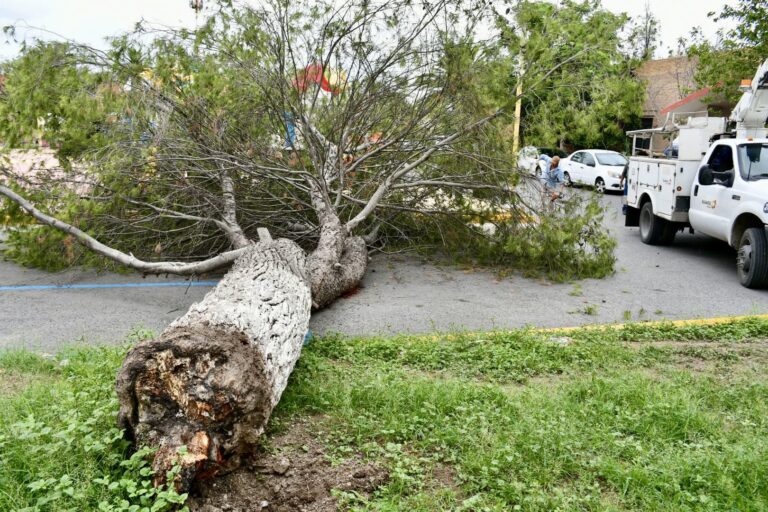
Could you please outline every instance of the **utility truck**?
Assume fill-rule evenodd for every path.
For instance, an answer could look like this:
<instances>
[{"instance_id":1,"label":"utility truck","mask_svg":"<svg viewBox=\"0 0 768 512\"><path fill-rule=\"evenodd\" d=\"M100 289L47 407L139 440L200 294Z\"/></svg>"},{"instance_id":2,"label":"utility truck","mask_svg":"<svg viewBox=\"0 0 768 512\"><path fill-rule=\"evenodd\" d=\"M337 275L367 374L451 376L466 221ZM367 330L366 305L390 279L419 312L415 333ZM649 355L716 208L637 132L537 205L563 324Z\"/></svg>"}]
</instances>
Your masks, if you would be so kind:
<instances>
[{"instance_id":1,"label":"utility truck","mask_svg":"<svg viewBox=\"0 0 768 512\"><path fill-rule=\"evenodd\" d=\"M737 272L742 285L753 289L768 286L768 244L766 233L768 222L768 131L765 126L768 115L768 59L759 68L753 80L742 82L743 95L729 117L709 117L706 112L669 117L662 127L626 132L632 139L632 152L629 160L626 226L639 226L641 240L646 244L659 245L671 244L677 232L686 228L725 241L737 250ZM672 147L677 151L677 158L673 157ZM660 152L662 143L667 148Z\"/></svg>"}]
</instances>

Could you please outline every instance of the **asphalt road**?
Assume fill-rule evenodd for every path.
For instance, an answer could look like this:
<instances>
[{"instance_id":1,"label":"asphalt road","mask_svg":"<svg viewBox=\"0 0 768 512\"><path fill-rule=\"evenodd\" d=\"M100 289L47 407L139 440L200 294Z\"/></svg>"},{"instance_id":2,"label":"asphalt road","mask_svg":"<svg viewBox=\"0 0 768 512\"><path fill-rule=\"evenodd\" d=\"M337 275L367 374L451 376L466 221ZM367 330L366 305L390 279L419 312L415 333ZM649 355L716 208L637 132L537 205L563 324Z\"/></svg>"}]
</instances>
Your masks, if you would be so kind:
<instances>
[{"instance_id":1,"label":"asphalt road","mask_svg":"<svg viewBox=\"0 0 768 512\"><path fill-rule=\"evenodd\" d=\"M681 234L672 247L654 247L641 244L636 228L624 228L619 195L608 195L604 199L609 209L606 224L618 240L616 274L605 279L559 284L516 276L500 279L490 272L435 265L414 257L375 256L359 292L340 300L311 318L311 329L318 333L334 331L352 335L373 334L418 333L437 331L501 329L525 326L553 327L635 320L678 319L768 313L768 291L749 290L739 285L735 269L735 252L723 243L699 235ZM210 286L188 286L181 277L151 278L78 271L51 274L23 268L8 262L0 262L0 347L22 346L50 352L67 342L110 343L121 341L131 330L140 327L158 331L204 295ZM37 289L6 289L10 286L36 286L54 284L85 285L81 288ZM140 284L144 286L121 288L89 288L93 285Z\"/></svg>"}]
</instances>

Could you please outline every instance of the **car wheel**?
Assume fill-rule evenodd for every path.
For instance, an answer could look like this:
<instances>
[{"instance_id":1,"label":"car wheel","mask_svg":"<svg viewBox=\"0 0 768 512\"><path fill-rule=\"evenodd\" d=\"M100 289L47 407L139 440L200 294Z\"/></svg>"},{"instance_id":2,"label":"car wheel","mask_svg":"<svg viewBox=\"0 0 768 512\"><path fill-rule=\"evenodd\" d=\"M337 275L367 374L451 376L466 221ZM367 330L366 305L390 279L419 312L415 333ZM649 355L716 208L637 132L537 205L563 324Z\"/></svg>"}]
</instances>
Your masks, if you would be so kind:
<instances>
[{"instance_id":1,"label":"car wheel","mask_svg":"<svg viewBox=\"0 0 768 512\"><path fill-rule=\"evenodd\" d=\"M651 245L661 245L672 241L667 239L670 228L666 220L658 217L654 214L651 202L648 201L642 205L639 217L639 229L642 242ZM672 231L674 237L675 231Z\"/></svg>"},{"instance_id":2,"label":"car wheel","mask_svg":"<svg viewBox=\"0 0 768 512\"><path fill-rule=\"evenodd\" d=\"M571 179L570 175L567 171L565 172L564 173L564 182L565 186L569 186L567 187L573 186L573 183Z\"/></svg>"},{"instance_id":3,"label":"car wheel","mask_svg":"<svg viewBox=\"0 0 768 512\"><path fill-rule=\"evenodd\" d=\"M602 194L605 193L606 189L605 183L603 179L600 177L598 177L595 182L595 188L597 192Z\"/></svg>"},{"instance_id":4,"label":"car wheel","mask_svg":"<svg viewBox=\"0 0 768 512\"><path fill-rule=\"evenodd\" d=\"M748 288L758 288L765 287L768 282L768 245L764 228L755 227L745 230L741 238L738 249L737 258L737 271L742 285Z\"/></svg>"}]
</instances>

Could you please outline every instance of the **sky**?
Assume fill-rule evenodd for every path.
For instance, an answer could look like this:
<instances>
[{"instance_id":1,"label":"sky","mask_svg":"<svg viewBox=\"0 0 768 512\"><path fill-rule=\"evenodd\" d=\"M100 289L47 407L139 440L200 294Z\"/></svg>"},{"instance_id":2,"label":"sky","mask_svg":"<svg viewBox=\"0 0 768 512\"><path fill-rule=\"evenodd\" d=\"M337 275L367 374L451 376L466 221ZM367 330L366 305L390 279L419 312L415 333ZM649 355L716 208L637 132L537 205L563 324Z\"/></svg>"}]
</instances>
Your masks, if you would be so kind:
<instances>
[{"instance_id":1,"label":"sky","mask_svg":"<svg viewBox=\"0 0 768 512\"><path fill-rule=\"evenodd\" d=\"M30 32L23 29L24 25L42 28L90 45L103 47L105 37L130 30L141 18L164 25L194 28L196 15L189 5L188 0L0 0L0 26L14 24L18 26L17 37ZM701 26L706 37L713 38L718 27L706 14L711 11L719 12L724 4L734 4L736 0L647 0L653 12L660 22L661 47L657 51L657 57L665 57L670 48L675 49L677 38L687 35L693 26ZM640 16L644 12L646 0L602 0L604 8L616 12L626 12L631 16ZM0 62L18 55L18 46L0 34Z\"/></svg>"}]
</instances>

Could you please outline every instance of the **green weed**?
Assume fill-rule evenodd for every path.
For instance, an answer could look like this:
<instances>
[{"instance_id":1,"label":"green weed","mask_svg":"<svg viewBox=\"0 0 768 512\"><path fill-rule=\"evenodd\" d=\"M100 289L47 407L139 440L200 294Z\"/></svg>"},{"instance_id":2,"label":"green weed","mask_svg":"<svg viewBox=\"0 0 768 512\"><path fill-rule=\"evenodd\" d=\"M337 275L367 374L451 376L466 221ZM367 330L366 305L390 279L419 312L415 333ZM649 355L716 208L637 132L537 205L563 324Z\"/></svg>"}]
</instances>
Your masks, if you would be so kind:
<instances>
[{"instance_id":1,"label":"green weed","mask_svg":"<svg viewBox=\"0 0 768 512\"><path fill-rule=\"evenodd\" d=\"M0 353L0 380L4 374L49 376L45 383L30 379L25 389L0 397L0 510L34 512L41 511L155 511L174 510L185 501L187 495L179 495L171 488L154 488L151 483L152 473L147 449L130 454L128 444L116 425L117 401L114 391L114 374L125 353L125 349L109 348L80 348L65 351L54 358L18 351Z\"/></svg>"},{"instance_id":2,"label":"green weed","mask_svg":"<svg viewBox=\"0 0 768 512\"><path fill-rule=\"evenodd\" d=\"M583 295L582 288L581 284L577 283L578 284L575 284L573 288L568 294L568 295L578 297Z\"/></svg>"}]
</instances>

